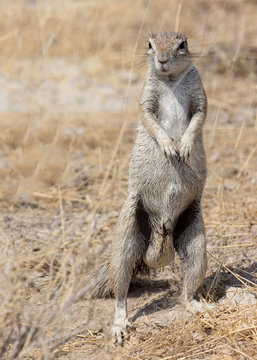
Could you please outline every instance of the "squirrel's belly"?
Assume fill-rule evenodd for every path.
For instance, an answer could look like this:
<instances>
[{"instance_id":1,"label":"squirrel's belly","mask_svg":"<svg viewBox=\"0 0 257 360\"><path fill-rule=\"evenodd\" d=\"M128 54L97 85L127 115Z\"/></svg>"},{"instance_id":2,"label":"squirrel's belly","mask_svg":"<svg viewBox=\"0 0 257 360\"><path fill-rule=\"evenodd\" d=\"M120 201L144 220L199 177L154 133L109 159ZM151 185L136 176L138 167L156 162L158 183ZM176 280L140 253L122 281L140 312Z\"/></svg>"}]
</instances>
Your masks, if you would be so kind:
<instances>
[{"instance_id":1,"label":"squirrel's belly","mask_svg":"<svg viewBox=\"0 0 257 360\"><path fill-rule=\"evenodd\" d=\"M177 214L181 212L188 204L201 195L205 181L205 171L200 177L193 169L178 162L175 166L173 162L168 162L167 166L160 167L156 166L151 168L151 170L147 172L147 179L144 175L144 181L141 183L142 176L140 176L146 169L143 163L140 169L140 173L137 178L133 178L133 182L136 181L133 185L134 189L139 192L144 204L146 211L152 212L158 214Z\"/></svg>"},{"instance_id":2,"label":"squirrel's belly","mask_svg":"<svg viewBox=\"0 0 257 360\"><path fill-rule=\"evenodd\" d=\"M162 127L166 131L170 138L171 138L176 141L176 142L180 140L181 137L185 131L188 125L189 121L187 114L182 114L170 116L161 116L158 118L159 122Z\"/></svg>"},{"instance_id":3,"label":"squirrel's belly","mask_svg":"<svg viewBox=\"0 0 257 360\"><path fill-rule=\"evenodd\" d=\"M192 193L189 188L187 189L176 183L171 182L170 184L163 184L158 187L153 188L143 188L140 192L140 196L143 202L145 208L147 212L151 213L158 214L162 217L167 217L178 214L193 200L195 196L193 191Z\"/></svg>"},{"instance_id":4,"label":"squirrel's belly","mask_svg":"<svg viewBox=\"0 0 257 360\"><path fill-rule=\"evenodd\" d=\"M171 92L162 95L159 102L158 117L158 121L160 124L166 131L170 137L174 140L179 140L183 134L187 127L190 120L189 113L189 99L181 94L177 97Z\"/></svg>"},{"instance_id":5,"label":"squirrel's belly","mask_svg":"<svg viewBox=\"0 0 257 360\"><path fill-rule=\"evenodd\" d=\"M130 187L133 193L141 193L141 195L146 206L158 212L169 211L170 207L174 204L179 207L183 207L186 203L200 194L203 188L205 181L206 173L205 156L204 149L200 147L194 150L194 159L192 158L192 166L181 161L176 157L167 158L161 151L156 141L142 128L141 128L138 134L132 153L130 165Z\"/></svg>"}]
</instances>

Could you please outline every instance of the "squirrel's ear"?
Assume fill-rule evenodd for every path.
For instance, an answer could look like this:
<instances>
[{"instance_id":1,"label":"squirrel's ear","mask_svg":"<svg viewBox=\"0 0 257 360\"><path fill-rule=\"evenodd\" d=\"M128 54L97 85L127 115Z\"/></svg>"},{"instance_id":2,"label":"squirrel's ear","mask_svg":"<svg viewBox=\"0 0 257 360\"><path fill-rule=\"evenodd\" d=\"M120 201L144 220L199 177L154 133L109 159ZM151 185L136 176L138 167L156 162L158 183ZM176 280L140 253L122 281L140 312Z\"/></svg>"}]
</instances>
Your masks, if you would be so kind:
<instances>
[{"instance_id":1,"label":"squirrel's ear","mask_svg":"<svg viewBox=\"0 0 257 360\"><path fill-rule=\"evenodd\" d=\"M181 42L177 49L178 52L182 54L186 54L188 51L188 47L187 40L185 40Z\"/></svg>"},{"instance_id":2,"label":"squirrel's ear","mask_svg":"<svg viewBox=\"0 0 257 360\"><path fill-rule=\"evenodd\" d=\"M150 54L152 53L153 49L152 45L151 38L149 38L148 46L147 53Z\"/></svg>"}]
</instances>

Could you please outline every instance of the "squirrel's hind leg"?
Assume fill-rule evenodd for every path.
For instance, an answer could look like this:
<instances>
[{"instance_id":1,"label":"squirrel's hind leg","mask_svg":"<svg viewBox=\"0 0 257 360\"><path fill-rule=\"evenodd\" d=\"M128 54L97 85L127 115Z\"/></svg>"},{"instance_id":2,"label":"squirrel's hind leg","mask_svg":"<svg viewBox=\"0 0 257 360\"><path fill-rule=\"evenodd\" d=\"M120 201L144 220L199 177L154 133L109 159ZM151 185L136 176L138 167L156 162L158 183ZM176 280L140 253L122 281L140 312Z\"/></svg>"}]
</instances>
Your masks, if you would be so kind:
<instances>
[{"instance_id":1,"label":"squirrel's hind leg","mask_svg":"<svg viewBox=\"0 0 257 360\"><path fill-rule=\"evenodd\" d=\"M208 309L212 309L216 306L213 304L205 304L195 300L193 300L193 296L196 291L203 281L205 276L207 264L206 247L205 233L204 224L201 211L200 200L195 200L190 205L180 216L174 230L174 244L175 248L178 253L182 263L183 275L183 286L180 299L182 304L188 311L197 313Z\"/></svg>"},{"instance_id":2,"label":"squirrel's hind leg","mask_svg":"<svg viewBox=\"0 0 257 360\"><path fill-rule=\"evenodd\" d=\"M119 343L122 343L122 338L127 335L127 328L132 326L128 320L127 309L127 294L134 270L138 261L141 259L146 246L144 237L140 231L138 221L138 203L136 199L132 197L128 197L128 198L124 205L119 218L118 225L118 233L113 245L110 268L110 277L114 294L115 295L116 303L114 321L111 332L112 337Z\"/></svg>"}]
</instances>

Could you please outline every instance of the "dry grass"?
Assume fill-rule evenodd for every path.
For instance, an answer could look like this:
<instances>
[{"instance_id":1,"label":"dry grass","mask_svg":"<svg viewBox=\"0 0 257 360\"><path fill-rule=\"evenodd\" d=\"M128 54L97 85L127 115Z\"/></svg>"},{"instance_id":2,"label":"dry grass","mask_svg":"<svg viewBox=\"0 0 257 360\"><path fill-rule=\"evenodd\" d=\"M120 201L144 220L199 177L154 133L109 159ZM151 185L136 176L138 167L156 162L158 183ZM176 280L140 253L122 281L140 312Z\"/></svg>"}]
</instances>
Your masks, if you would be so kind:
<instances>
[{"instance_id":1,"label":"dry grass","mask_svg":"<svg viewBox=\"0 0 257 360\"><path fill-rule=\"evenodd\" d=\"M256 359L257 329L256 306L232 306L219 304L214 314L199 315L183 322L161 325L149 319L140 325L122 350L110 346L99 329L107 312L108 322L112 315L112 302L89 303L82 299L87 291L86 274L110 246L118 214L126 196L129 155L135 134L138 99L145 71L143 52L148 32L179 29L188 35L190 48L200 56L195 57L209 98L209 111L205 134L209 173L203 203L208 242L209 262L207 285L213 298L227 285L236 283L256 294L256 239L257 229L256 192L257 188L256 155L257 108L256 89L257 70L256 9L255 1L226 0L202 1L136 1L100 0L96 1L68 0L20 0L0 3L1 18L0 33L0 112L0 193L1 199L0 316L0 359L23 359L51 358L70 359L100 358L153 359ZM144 307L139 297L131 300L132 313ZM144 306L156 300L151 293Z\"/></svg>"}]
</instances>

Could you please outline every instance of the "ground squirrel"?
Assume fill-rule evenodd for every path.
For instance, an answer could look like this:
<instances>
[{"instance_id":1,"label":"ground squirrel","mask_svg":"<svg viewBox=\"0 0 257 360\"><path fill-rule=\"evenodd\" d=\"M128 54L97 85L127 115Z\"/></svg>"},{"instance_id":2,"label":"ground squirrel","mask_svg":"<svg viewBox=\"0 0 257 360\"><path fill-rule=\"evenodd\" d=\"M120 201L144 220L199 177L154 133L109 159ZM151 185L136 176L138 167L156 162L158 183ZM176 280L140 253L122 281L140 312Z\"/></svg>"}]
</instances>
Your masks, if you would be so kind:
<instances>
[{"instance_id":1,"label":"ground squirrel","mask_svg":"<svg viewBox=\"0 0 257 360\"><path fill-rule=\"evenodd\" d=\"M127 293L135 268L142 262L149 267L162 267L171 263L175 248L181 260L183 271L183 287L180 301L185 304L190 303L199 306L192 298L195 291L201 284L204 278L207 265L204 224L201 211L201 199L206 177L206 161L202 135L202 128L207 112L207 98L199 74L193 64L188 48L186 36L176 32L164 32L151 35L149 39L148 60L148 69L140 104L141 113L137 135L130 160L129 193L118 220L118 233L114 242L109 267L110 282L116 299L114 322L111 332L112 336L120 343L131 325L127 316Z\"/></svg>"}]
</instances>

